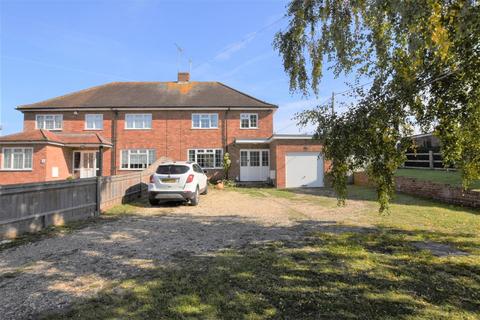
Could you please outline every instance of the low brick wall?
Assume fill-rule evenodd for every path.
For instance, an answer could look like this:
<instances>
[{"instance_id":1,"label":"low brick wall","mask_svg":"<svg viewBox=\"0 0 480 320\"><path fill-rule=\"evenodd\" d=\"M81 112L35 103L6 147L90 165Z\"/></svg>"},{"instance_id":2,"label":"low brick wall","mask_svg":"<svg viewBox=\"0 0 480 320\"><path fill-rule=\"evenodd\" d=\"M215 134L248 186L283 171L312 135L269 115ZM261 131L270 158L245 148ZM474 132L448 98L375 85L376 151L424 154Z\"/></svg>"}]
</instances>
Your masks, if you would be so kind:
<instances>
[{"instance_id":1,"label":"low brick wall","mask_svg":"<svg viewBox=\"0 0 480 320\"><path fill-rule=\"evenodd\" d=\"M464 191L462 188L418 179L406 177L396 177L396 191L399 192L416 196L432 199L446 203L476 208L480 208L480 192L468 190ZM354 172L354 184L361 186L374 186L368 179L368 176L363 172Z\"/></svg>"}]
</instances>

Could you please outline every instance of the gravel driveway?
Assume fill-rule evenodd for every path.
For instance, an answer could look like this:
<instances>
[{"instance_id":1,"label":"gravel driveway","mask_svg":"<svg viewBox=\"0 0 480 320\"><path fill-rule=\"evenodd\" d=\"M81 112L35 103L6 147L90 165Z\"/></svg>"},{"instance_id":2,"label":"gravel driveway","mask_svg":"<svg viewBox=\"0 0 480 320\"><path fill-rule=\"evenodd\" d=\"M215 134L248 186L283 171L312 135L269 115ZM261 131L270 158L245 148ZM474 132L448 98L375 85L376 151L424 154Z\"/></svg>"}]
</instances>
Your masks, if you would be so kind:
<instances>
[{"instance_id":1,"label":"gravel driveway","mask_svg":"<svg viewBox=\"0 0 480 320\"><path fill-rule=\"evenodd\" d=\"M317 205L293 203L287 199L277 198L259 198L238 192L213 190L206 196L202 196L199 207L179 206L170 206L154 208L138 208L138 213L107 222L95 223L69 234L54 237L0 251L0 319L35 319L37 315L48 310L65 308L75 300L92 296L116 280L134 276L152 268L168 263L173 256L187 252L197 254L216 250L227 247L238 247L250 242L302 237L306 232L336 223L331 211L323 209ZM359 206L352 202L351 207Z\"/></svg>"}]
</instances>

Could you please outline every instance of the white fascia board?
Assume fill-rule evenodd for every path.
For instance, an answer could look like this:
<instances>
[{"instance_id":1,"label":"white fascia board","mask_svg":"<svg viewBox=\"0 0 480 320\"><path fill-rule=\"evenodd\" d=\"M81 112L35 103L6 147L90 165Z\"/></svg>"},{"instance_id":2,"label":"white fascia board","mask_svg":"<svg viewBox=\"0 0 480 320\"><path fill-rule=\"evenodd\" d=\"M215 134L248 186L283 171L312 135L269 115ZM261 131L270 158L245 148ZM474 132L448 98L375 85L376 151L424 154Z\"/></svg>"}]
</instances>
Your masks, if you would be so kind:
<instances>
[{"instance_id":1,"label":"white fascia board","mask_svg":"<svg viewBox=\"0 0 480 320\"><path fill-rule=\"evenodd\" d=\"M270 139L235 139L235 143L240 144L265 144L270 142Z\"/></svg>"},{"instance_id":2,"label":"white fascia board","mask_svg":"<svg viewBox=\"0 0 480 320\"><path fill-rule=\"evenodd\" d=\"M274 135L268 139L271 141L276 140L309 140L313 139L313 136L309 135L288 135L282 136Z\"/></svg>"}]
</instances>

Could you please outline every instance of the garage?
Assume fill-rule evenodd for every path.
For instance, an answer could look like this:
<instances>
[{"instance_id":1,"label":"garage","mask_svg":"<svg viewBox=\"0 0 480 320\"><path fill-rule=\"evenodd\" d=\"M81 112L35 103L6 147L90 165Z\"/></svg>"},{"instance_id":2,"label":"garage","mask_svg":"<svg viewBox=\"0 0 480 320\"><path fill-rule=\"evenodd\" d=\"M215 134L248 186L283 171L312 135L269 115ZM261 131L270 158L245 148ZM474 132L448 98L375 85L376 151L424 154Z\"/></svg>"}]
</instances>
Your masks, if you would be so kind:
<instances>
[{"instance_id":1,"label":"garage","mask_svg":"<svg viewBox=\"0 0 480 320\"><path fill-rule=\"evenodd\" d=\"M285 158L286 181L285 186L288 188L311 187L324 187L324 167L323 156L318 152L287 152Z\"/></svg>"}]
</instances>

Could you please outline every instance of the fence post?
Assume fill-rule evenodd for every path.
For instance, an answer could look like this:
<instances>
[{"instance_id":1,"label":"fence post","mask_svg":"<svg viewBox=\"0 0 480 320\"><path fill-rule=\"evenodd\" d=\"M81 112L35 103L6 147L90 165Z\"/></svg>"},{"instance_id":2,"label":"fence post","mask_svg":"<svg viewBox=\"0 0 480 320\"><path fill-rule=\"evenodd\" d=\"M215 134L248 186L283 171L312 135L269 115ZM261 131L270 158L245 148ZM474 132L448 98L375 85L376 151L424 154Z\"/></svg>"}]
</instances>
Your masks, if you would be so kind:
<instances>
[{"instance_id":1,"label":"fence post","mask_svg":"<svg viewBox=\"0 0 480 320\"><path fill-rule=\"evenodd\" d=\"M98 216L100 216L101 208L101 181L102 177L101 176L97 176L96 179L96 211L95 215Z\"/></svg>"},{"instance_id":2,"label":"fence post","mask_svg":"<svg viewBox=\"0 0 480 320\"><path fill-rule=\"evenodd\" d=\"M139 172L139 176L140 184L139 183L140 189L140 194L139 198L143 198L143 188L142 173L144 171L140 171L142 172Z\"/></svg>"},{"instance_id":3,"label":"fence post","mask_svg":"<svg viewBox=\"0 0 480 320\"><path fill-rule=\"evenodd\" d=\"M434 159L433 152L431 149L429 152L429 165L430 169L434 169Z\"/></svg>"}]
</instances>

